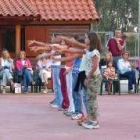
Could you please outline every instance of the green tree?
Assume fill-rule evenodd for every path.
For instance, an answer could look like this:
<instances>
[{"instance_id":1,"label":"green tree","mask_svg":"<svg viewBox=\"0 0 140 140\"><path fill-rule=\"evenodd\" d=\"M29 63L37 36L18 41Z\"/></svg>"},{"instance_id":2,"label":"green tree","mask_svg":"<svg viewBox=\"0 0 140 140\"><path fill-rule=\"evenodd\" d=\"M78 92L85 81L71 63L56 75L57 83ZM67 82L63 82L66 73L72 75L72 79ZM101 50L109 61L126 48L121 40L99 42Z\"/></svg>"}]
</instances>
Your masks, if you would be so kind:
<instances>
[{"instance_id":1,"label":"green tree","mask_svg":"<svg viewBox=\"0 0 140 140\"><path fill-rule=\"evenodd\" d=\"M99 31L113 31L117 28L121 28L123 31L127 31L130 29L128 28L133 26L133 27L137 26L138 22L138 0L94 0L98 11L101 19L100 23L97 27Z\"/></svg>"}]
</instances>

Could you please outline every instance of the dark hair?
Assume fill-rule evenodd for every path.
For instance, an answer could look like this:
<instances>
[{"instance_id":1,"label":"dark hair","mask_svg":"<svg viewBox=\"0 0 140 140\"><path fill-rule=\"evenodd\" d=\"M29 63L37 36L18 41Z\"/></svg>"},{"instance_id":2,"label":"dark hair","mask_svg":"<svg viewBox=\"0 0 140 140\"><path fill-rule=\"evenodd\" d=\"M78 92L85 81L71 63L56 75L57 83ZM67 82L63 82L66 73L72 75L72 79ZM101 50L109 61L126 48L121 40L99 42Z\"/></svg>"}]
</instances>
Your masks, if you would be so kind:
<instances>
[{"instance_id":1,"label":"dark hair","mask_svg":"<svg viewBox=\"0 0 140 140\"><path fill-rule=\"evenodd\" d=\"M102 49L100 48L102 48L101 41L101 40L98 34L94 32L89 32L88 35L89 41L90 39L90 43L89 46L90 44L89 51L94 51L92 50L97 49L100 53Z\"/></svg>"},{"instance_id":2,"label":"dark hair","mask_svg":"<svg viewBox=\"0 0 140 140\"><path fill-rule=\"evenodd\" d=\"M79 36L77 35L71 35L70 37L75 39L75 40L79 41Z\"/></svg>"},{"instance_id":3,"label":"dark hair","mask_svg":"<svg viewBox=\"0 0 140 140\"><path fill-rule=\"evenodd\" d=\"M107 62L107 68L108 66L108 65L111 61L113 67L114 65L112 60L111 60Z\"/></svg>"},{"instance_id":4,"label":"dark hair","mask_svg":"<svg viewBox=\"0 0 140 140\"><path fill-rule=\"evenodd\" d=\"M78 35L74 35L73 37L75 40L79 40L79 36Z\"/></svg>"},{"instance_id":5,"label":"dark hair","mask_svg":"<svg viewBox=\"0 0 140 140\"><path fill-rule=\"evenodd\" d=\"M5 48L3 48L2 51L9 51Z\"/></svg>"},{"instance_id":6,"label":"dark hair","mask_svg":"<svg viewBox=\"0 0 140 140\"><path fill-rule=\"evenodd\" d=\"M63 34L58 33L54 33L52 36L56 37L61 35Z\"/></svg>"},{"instance_id":7,"label":"dark hair","mask_svg":"<svg viewBox=\"0 0 140 140\"><path fill-rule=\"evenodd\" d=\"M83 39L79 39L77 40L81 43L85 43L85 40Z\"/></svg>"}]
</instances>

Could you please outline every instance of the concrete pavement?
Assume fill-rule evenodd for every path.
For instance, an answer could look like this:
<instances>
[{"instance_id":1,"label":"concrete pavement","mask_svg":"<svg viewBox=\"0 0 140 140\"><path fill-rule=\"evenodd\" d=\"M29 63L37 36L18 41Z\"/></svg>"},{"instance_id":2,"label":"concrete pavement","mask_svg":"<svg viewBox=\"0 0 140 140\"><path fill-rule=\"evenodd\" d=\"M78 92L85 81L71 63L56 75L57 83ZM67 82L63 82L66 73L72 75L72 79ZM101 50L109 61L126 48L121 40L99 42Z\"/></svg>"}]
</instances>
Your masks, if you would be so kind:
<instances>
[{"instance_id":1,"label":"concrete pavement","mask_svg":"<svg viewBox=\"0 0 140 140\"><path fill-rule=\"evenodd\" d=\"M132 95L107 95L99 96L99 110L100 116L99 114L100 129L96 130L87 130L77 125L76 121L72 121L71 119L64 116L62 112L56 110L50 107L49 102L53 99L53 95L33 94L25 95L0 95L0 140L67 140L110 140L140 140L140 94Z\"/></svg>"}]
</instances>

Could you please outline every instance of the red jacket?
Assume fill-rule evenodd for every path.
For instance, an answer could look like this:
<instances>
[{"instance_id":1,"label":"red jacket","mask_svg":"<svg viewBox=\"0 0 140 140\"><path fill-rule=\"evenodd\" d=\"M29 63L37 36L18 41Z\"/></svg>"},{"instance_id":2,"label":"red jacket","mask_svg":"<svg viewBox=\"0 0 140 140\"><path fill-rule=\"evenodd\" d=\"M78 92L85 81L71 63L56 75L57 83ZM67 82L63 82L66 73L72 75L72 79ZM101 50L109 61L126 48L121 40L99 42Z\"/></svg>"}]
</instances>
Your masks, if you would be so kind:
<instances>
[{"instance_id":1,"label":"red jacket","mask_svg":"<svg viewBox=\"0 0 140 140\"><path fill-rule=\"evenodd\" d=\"M15 69L20 70L21 70L25 67L22 65L22 63L21 59L17 59L15 63ZM27 67L28 68L32 68L32 67L31 63L29 59L25 59L25 60Z\"/></svg>"}]
</instances>

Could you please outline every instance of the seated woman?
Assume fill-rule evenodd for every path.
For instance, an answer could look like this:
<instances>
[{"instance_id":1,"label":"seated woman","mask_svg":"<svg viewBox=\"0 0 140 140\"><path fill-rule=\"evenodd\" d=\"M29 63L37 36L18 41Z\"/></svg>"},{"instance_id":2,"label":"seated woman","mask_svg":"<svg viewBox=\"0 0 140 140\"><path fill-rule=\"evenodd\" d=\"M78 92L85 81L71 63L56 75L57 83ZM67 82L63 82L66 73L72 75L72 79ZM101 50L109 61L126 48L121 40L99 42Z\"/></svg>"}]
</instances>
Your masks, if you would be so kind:
<instances>
[{"instance_id":1,"label":"seated woman","mask_svg":"<svg viewBox=\"0 0 140 140\"><path fill-rule=\"evenodd\" d=\"M52 62L51 61L47 56L47 54L43 53L43 54L39 56L39 59L37 63L37 68L39 71L39 77L41 78L42 84L43 82L44 88L43 93L47 93L48 91L47 86L48 82L48 78L51 78L51 68Z\"/></svg>"},{"instance_id":2,"label":"seated woman","mask_svg":"<svg viewBox=\"0 0 140 140\"><path fill-rule=\"evenodd\" d=\"M104 72L104 71L107 66L107 64L108 62L113 60L111 52L108 51L107 53L106 51L105 58L102 58L100 61L99 65L102 76Z\"/></svg>"},{"instance_id":3,"label":"seated woman","mask_svg":"<svg viewBox=\"0 0 140 140\"><path fill-rule=\"evenodd\" d=\"M113 60L111 52L107 51L104 58L101 59L99 65L100 71L102 76L103 76L105 68L107 68L107 64L108 62ZM108 88L107 81L105 84L105 90L108 91L107 86Z\"/></svg>"},{"instance_id":4,"label":"seated woman","mask_svg":"<svg viewBox=\"0 0 140 140\"><path fill-rule=\"evenodd\" d=\"M104 78L108 79L107 80L107 89L109 95L111 90L113 80L116 78L117 78L117 74L116 74L114 66L113 68L113 63L114 62L110 61L107 63L107 67L104 71L104 75L103 73Z\"/></svg>"},{"instance_id":5,"label":"seated woman","mask_svg":"<svg viewBox=\"0 0 140 140\"><path fill-rule=\"evenodd\" d=\"M30 84L34 85L35 83L33 80L32 74L33 74L32 66L30 60L26 58L26 54L25 51L21 51L19 54L19 58L15 61L15 68L17 72L17 74L20 78L21 76L23 77L24 87L23 92L28 92L28 85Z\"/></svg>"},{"instance_id":6,"label":"seated woman","mask_svg":"<svg viewBox=\"0 0 140 140\"><path fill-rule=\"evenodd\" d=\"M2 93L5 94L6 92L6 86L9 81L12 87L13 89L14 87L13 77L12 74L13 76L13 71L12 71L14 68L13 60L12 60L8 51L6 50L5 49L2 53L2 58L0 58L0 74L2 78L1 84L2 88Z\"/></svg>"},{"instance_id":7,"label":"seated woman","mask_svg":"<svg viewBox=\"0 0 140 140\"><path fill-rule=\"evenodd\" d=\"M118 69L119 71L120 77L125 78L129 79L128 80L128 88L129 92L132 92L133 88L133 84L136 84L136 81L135 72L132 68L129 61L128 60L130 53L129 55L129 51L124 51L122 54L122 59L119 59L117 65L118 65Z\"/></svg>"},{"instance_id":8,"label":"seated woman","mask_svg":"<svg viewBox=\"0 0 140 140\"><path fill-rule=\"evenodd\" d=\"M139 57L136 61L136 68L135 72L136 76L137 90L137 93L139 91L139 87L140 77L140 59Z\"/></svg>"},{"instance_id":9,"label":"seated woman","mask_svg":"<svg viewBox=\"0 0 140 140\"><path fill-rule=\"evenodd\" d=\"M138 60L137 58L136 64L137 64L136 68L137 72L136 70L137 74L136 73L137 77L136 79L139 79L140 77L140 57Z\"/></svg>"}]
</instances>

